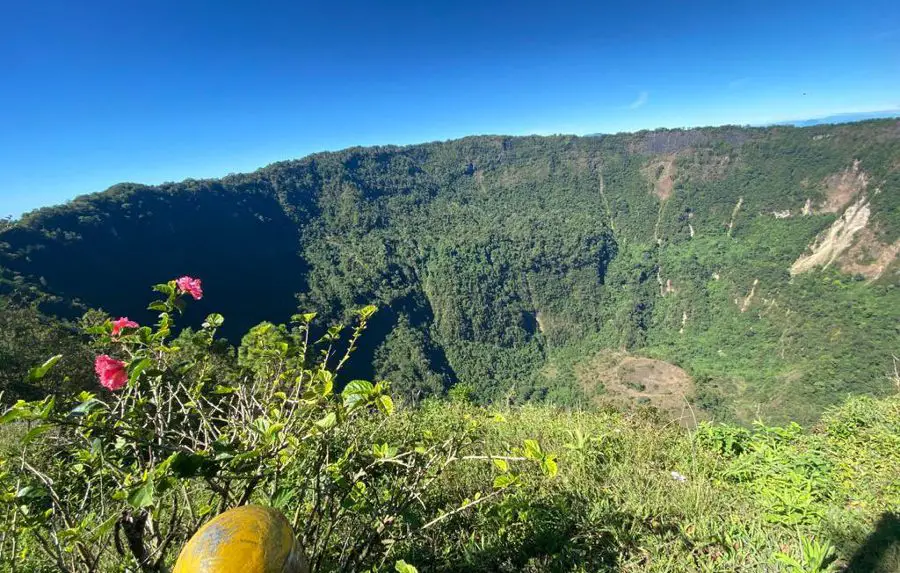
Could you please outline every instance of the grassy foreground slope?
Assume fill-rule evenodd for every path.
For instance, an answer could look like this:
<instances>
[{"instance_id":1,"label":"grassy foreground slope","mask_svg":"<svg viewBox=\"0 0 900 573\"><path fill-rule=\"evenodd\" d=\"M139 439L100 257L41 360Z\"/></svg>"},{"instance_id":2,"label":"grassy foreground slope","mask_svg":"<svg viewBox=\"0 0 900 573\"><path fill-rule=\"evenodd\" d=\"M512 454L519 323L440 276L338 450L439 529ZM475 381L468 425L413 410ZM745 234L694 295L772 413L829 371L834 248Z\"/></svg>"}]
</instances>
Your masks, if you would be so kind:
<instances>
[{"instance_id":1,"label":"grassy foreground slope","mask_svg":"<svg viewBox=\"0 0 900 573\"><path fill-rule=\"evenodd\" d=\"M649 410L628 413L572 411L537 405L495 410L457 399L425 402L420 408L399 410L379 431L388 444L423 431L438 441L455 432L466 419L490 420L484 438L484 447L498 451L537 437L545 450L557 454L559 473L553 478L532 478L505 495L456 514L409 542L399 541L390 551L391 559L383 570L390 570L393 559L402 558L422 571L471 572L494 571L621 572L776 571L812 573L837 570L892 573L900 568L900 398L877 399L858 397L827 411L820 422L811 429L757 425L751 430L733 426L703 424L694 434L662 422ZM478 497L497 470L474 460L446 474L420 498L421 515L450 512ZM24 552L13 557L21 571L55 570L36 552ZM4 432L2 450L15 460L20 436ZM340 540L322 549L327 556L340 554ZM422 526L416 507L407 518ZM112 563L105 563L100 570L117 570ZM166 560L171 563L178 552L176 546ZM9 560L0 570L11 571Z\"/></svg>"},{"instance_id":2,"label":"grassy foreground slope","mask_svg":"<svg viewBox=\"0 0 900 573\"><path fill-rule=\"evenodd\" d=\"M608 372L637 357L664 361L683 370L685 383L667 388L668 402L690 400L704 415L750 423L753 419L813 421L826 408L852 394L887 395L900 322L900 123L895 119L831 126L665 130L594 137L476 137L404 147L355 148L272 165L250 174L153 186L123 184L62 206L35 211L0 233L0 293L43 292L52 297L43 310L65 315L69 303L125 315L144 304L144 285L188 273L202 278L215 292L191 311L198 320L213 307L229 317L224 333L233 338L260 321L285 322L297 306L340 320L349 310L371 302L383 309L371 323L357 377L388 379L410 399L440 393L458 382L472 384L480 400L541 398L568 405L629 398L665 407L657 393L618 383Z\"/></svg>"},{"instance_id":3,"label":"grassy foreground slope","mask_svg":"<svg viewBox=\"0 0 900 573\"><path fill-rule=\"evenodd\" d=\"M820 571L847 567L852 571L900 571L900 401L896 396L886 399L856 398L827 411L818 425L806 431L793 424L782 428L757 424L752 430L704 423L694 435L639 414L571 412L547 407L526 407L503 411L493 431L497 445L516 442L528 436L538 436L545 447L559 453L560 475L486 510L460 517L451 527L435 535L433 545L410 548L410 561L423 564L420 570L498 571ZM430 427L440 427L442 417L475 413L467 406L440 406L412 414ZM473 476L464 473L453 477L441 488L450 496L464 494Z\"/></svg>"}]
</instances>

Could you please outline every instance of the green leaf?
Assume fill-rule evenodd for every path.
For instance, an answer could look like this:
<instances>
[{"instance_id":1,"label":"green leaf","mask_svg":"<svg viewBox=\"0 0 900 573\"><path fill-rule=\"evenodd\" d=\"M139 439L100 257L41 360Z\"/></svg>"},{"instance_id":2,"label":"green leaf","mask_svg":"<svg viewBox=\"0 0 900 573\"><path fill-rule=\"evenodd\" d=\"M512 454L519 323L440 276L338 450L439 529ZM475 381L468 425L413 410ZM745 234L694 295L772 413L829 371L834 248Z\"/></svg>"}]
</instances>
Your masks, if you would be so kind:
<instances>
[{"instance_id":1,"label":"green leaf","mask_svg":"<svg viewBox=\"0 0 900 573\"><path fill-rule=\"evenodd\" d=\"M87 539L91 541L99 539L110 532L113 528L115 524L121 516L118 514L114 514L89 533Z\"/></svg>"},{"instance_id":2,"label":"green leaf","mask_svg":"<svg viewBox=\"0 0 900 573\"><path fill-rule=\"evenodd\" d=\"M30 416L31 412L30 408L28 408L28 403L22 400L18 400L15 405L9 408L0 418L0 425L12 422Z\"/></svg>"},{"instance_id":3,"label":"green leaf","mask_svg":"<svg viewBox=\"0 0 900 573\"><path fill-rule=\"evenodd\" d=\"M502 459L493 458L493 463L501 472L505 473L509 471L509 465L507 461Z\"/></svg>"},{"instance_id":4,"label":"green leaf","mask_svg":"<svg viewBox=\"0 0 900 573\"><path fill-rule=\"evenodd\" d=\"M541 463L541 468L545 475L551 477L555 477L558 472L558 466L555 460L555 456L547 455Z\"/></svg>"},{"instance_id":5,"label":"green leaf","mask_svg":"<svg viewBox=\"0 0 900 573\"><path fill-rule=\"evenodd\" d=\"M496 476L493 482L493 487L496 489L501 489L509 486L516 482L516 476L510 473L506 473Z\"/></svg>"},{"instance_id":6,"label":"green leaf","mask_svg":"<svg viewBox=\"0 0 900 573\"><path fill-rule=\"evenodd\" d=\"M70 411L70 415L85 415L99 407L106 407L105 403L97 399L90 394L88 394L89 397Z\"/></svg>"},{"instance_id":7,"label":"green leaf","mask_svg":"<svg viewBox=\"0 0 900 573\"><path fill-rule=\"evenodd\" d=\"M168 312L169 308L167 303L163 301L155 301L148 305L148 310L155 311L164 312Z\"/></svg>"},{"instance_id":8,"label":"green leaf","mask_svg":"<svg viewBox=\"0 0 900 573\"><path fill-rule=\"evenodd\" d=\"M137 509L151 506L154 502L154 483L149 477L145 482L134 488L128 493L127 502L133 507Z\"/></svg>"},{"instance_id":9,"label":"green leaf","mask_svg":"<svg viewBox=\"0 0 900 573\"><path fill-rule=\"evenodd\" d=\"M300 323L307 324L311 322L315 317L317 313L313 312L313 313L294 314L291 318L292 323Z\"/></svg>"},{"instance_id":10,"label":"green leaf","mask_svg":"<svg viewBox=\"0 0 900 573\"><path fill-rule=\"evenodd\" d=\"M398 560L395 564L395 571L398 573L418 573L417 568L403 560Z\"/></svg>"},{"instance_id":11,"label":"green leaf","mask_svg":"<svg viewBox=\"0 0 900 573\"><path fill-rule=\"evenodd\" d=\"M534 460L539 460L543 457L540 446L537 441L530 439L526 439L524 442L524 457Z\"/></svg>"},{"instance_id":12,"label":"green leaf","mask_svg":"<svg viewBox=\"0 0 900 573\"><path fill-rule=\"evenodd\" d=\"M360 380L353 380L345 387L341 394L343 399L344 405L347 409L352 409L357 406L359 402L367 400L371 396L374 387L371 382Z\"/></svg>"},{"instance_id":13,"label":"green leaf","mask_svg":"<svg viewBox=\"0 0 900 573\"><path fill-rule=\"evenodd\" d=\"M204 463L206 457L196 454L183 452L179 452L169 457L169 466L173 475L179 478L191 478L196 476Z\"/></svg>"},{"instance_id":14,"label":"green leaf","mask_svg":"<svg viewBox=\"0 0 900 573\"><path fill-rule=\"evenodd\" d=\"M336 415L334 412L330 412L319 420L315 422L315 425L322 430L327 430L331 428L335 425L336 421Z\"/></svg>"},{"instance_id":15,"label":"green leaf","mask_svg":"<svg viewBox=\"0 0 900 573\"><path fill-rule=\"evenodd\" d=\"M202 326L205 328L217 328L222 326L224 322L224 318L221 314L213 313L208 315L205 321Z\"/></svg>"},{"instance_id":16,"label":"green leaf","mask_svg":"<svg viewBox=\"0 0 900 573\"><path fill-rule=\"evenodd\" d=\"M170 281L167 283L163 283L155 285L151 288L155 291L169 296L175 293L175 285L174 281Z\"/></svg>"},{"instance_id":17,"label":"green leaf","mask_svg":"<svg viewBox=\"0 0 900 573\"><path fill-rule=\"evenodd\" d=\"M55 406L55 396L49 396L44 399L41 405L41 409L37 416L41 419L47 419L52 412Z\"/></svg>"},{"instance_id":18,"label":"green leaf","mask_svg":"<svg viewBox=\"0 0 900 573\"><path fill-rule=\"evenodd\" d=\"M359 310L358 309L357 314L363 321L367 320L377 311L377 307L373 305L369 305Z\"/></svg>"},{"instance_id":19,"label":"green leaf","mask_svg":"<svg viewBox=\"0 0 900 573\"><path fill-rule=\"evenodd\" d=\"M144 358L131 365L131 372L129 378L129 385L132 386L136 383L142 372L143 372L152 364L149 358Z\"/></svg>"},{"instance_id":20,"label":"green leaf","mask_svg":"<svg viewBox=\"0 0 900 573\"><path fill-rule=\"evenodd\" d=\"M44 378L51 368L62 358L61 353L50 358L41 365L30 369L27 376L29 382L36 382Z\"/></svg>"},{"instance_id":21,"label":"green leaf","mask_svg":"<svg viewBox=\"0 0 900 573\"><path fill-rule=\"evenodd\" d=\"M238 389L234 387L225 386L221 385L216 385L213 390L213 394L222 395L235 393Z\"/></svg>"},{"instance_id":22,"label":"green leaf","mask_svg":"<svg viewBox=\"0 0 900 573\"><path fill-rule=\"evenodd\" d=\"M394 410L394 405L393 401L391 397L387 395L381 395L377 397L375 402L377 407L383 414L387 415L391 415Z\"/></svg>"}]
</instances>

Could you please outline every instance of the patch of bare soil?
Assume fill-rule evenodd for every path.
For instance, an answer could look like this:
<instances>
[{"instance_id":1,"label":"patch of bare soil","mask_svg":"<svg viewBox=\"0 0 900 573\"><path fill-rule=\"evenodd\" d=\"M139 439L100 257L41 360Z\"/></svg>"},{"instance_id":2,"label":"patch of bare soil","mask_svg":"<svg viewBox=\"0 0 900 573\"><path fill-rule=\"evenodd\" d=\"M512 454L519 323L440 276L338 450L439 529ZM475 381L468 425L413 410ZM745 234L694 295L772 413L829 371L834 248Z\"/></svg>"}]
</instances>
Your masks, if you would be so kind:
<instances>
[{"instance_id":1,"label":"patch of bare soil","mask_svg":"<svg viewBox=\"0 0 900 573\"><path fill-rule=\"evenodd\" d=\"M677 157L673 154L668 154L652 160L643 168L643 174L653 185L654 194L662 201L667 200L671 195L673 189L676 172L675 161Z\"/></svg>"},{"instance_id":2,"label":"patch of bare soil","mask_svg":"<svg viewBox=\"0 0 900 573\"><path fill-rule=\"evenodd\" d=\"M759 283L759 279L755 279L748 294L744 299L740 306L740 312L743 313L749 308L752 301L755 295L755 290Z\"/></svg>"},{"instance_id":3,"label":"patch of bare soil","mask_svg":"<svg viewBox=\"0 0 900 573\"><path fill-rule=\"evenodd\" d=\"M694 416L700 414L688 407L687 397L693 392L693 384L688 374L680 368L665 361L630 355L623 352L608 351L600 354L576 367L576 376L582 387L598 404L610 404L620 408L648 405L655 407L666 417L685 426L694 425Z\"/></svg>"},{"instance_id":4,"label":"patch of bare soil","mask_svg":"<svg viewBox=\"0 0 900 573\"><path fill-rule=\"evenodd\" d=\"M802 255L794 262L790 268L791 275L795 275L819 266L827 267L850 248L853 244L855 235L866 228L870 214L870 208L865 196L860 196L858 200L847 208L838 220L833 223L830 228L818 236L807 255Z\"/></svg>"},{"instance_id":5,"label":"patch of bare soil","mask_svg":"<svg viewBox=\"0 0 900 573\"><path fill-rule=\"evenodd\" d=\"M868 183L868 177L865 172L860 169L860 163L857 158L851 167L842 172L828 177L824 180L826 199L817 211L821 213L837 213L854 200L866 187Z\"/></svg>"},{"instance_id":6,"label":"patch of bare soil","mask_svg":"<svg viewBox=\"0 0 900 573\"><path fill-rule=\"evenodd\" d=\"M879 278L884 272L897 258L900 253L900 239L891 244L886 244L879 241L874 231L869 228L864 228L859 233L855 244L840 257L840 267L843 272L851 274L860 274L871 280Z\"/></svg>"},{"instance_id":7,"label":"patch of bare soil","mask_svg":"<svg viewBox=\"0 0 900 573\"><path fill-rule=\"evenodd\" d=\"M537 311L535 315L535 320L537 324L539 330L542 334L546 333L546 319L542 312Z\"/></svg>"}]
</instances>

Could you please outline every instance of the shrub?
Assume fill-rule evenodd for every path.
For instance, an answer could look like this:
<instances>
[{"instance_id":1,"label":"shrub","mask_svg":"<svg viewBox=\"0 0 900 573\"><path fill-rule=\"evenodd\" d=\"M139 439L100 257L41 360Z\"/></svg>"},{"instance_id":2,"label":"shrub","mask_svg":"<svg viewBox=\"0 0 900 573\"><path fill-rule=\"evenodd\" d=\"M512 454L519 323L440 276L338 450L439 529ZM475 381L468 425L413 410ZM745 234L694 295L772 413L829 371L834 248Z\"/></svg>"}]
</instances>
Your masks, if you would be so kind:
<instances>
[{"instance_id":1,"label":"shrub","mask_svg":"<svg viewBox=\"0 0 900 573\"><path fill-rule=\"evenodd\" d=\"M338 392L337 375L350 357L375 307L360 309L348 339L341 324L328 328L322 336L311 340L313 314L296 314L290 327L262 324L249 331L234 360L224 360L215 335L224 317L211 313L198 331L186 330L174 337L175 319L186 306L185 296L202 297L200 281L186 277L153 287L163 297L148 307L160 314L153 328L123 318L87 328L102 352L94 364L102 391L80 393L75 401L49 396L40 401L17 401L0 419L11 431L20 433L20 453L0 466L4 514L2 550L7 559L69 571L132 569L161 571L191 534L213 514L253 501L281 508L291 522L314 570L363 570L386 560L395 546L472 507L502 496L524 479L521 461L546 474L556 473L555 459L530 440L518 452L495 456L482 453L483 422L476 416L463 417L442 432L415 428L398 416L386 382L351 380ZM447 469L462 461L489 464L496 478L482 483L484 492L461 503L420 504ZM61 357L55 356L30 373L40 380Z\"/></svg>"}]
</instances>

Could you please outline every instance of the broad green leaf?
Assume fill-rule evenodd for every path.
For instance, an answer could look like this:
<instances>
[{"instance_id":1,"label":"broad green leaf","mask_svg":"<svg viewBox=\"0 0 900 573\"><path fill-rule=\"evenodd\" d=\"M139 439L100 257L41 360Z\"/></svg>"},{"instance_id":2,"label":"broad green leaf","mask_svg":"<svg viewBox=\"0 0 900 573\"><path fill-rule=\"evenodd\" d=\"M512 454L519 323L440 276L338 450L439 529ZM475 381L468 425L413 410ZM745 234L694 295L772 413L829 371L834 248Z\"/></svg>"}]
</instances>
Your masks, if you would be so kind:
<instances>
[{"instance_id":1,"label":"broad green leaf","mask_svg":"<svg viewBox=\"0 0 900 573\"><path fill-rule=\"evenodd\" d=\"M400 560L395 563L395 571L398 573L418 573L417 568L403 560Z\"/></svg>"},{"instance_id":2,"label":"broad green leaf","mask_svg":"<svg viewBox=\"0 0 900 573\"><path fill-rule=\"evenodd\" d=\"M360 380L353 380L346 386L342 392L342 396L345 408L352 409L360 402L366 400L371 396L374 387L371 382Z\"/></svg>"},{"instance_id":3,"label":"broad green leaf","mask_svg":"<svg viewBox=\"0 0 900 573\"><path fill-rule=\"evenodd\" d=\"M272 423L266 430L264 435L267 439L271 439L286 426L282 423Z\"/></svg>"},{"instance_id":4,"label":"broad green leaf","mask_svg":"<svg viewBox=\"0 0 900 573\"><path fill-rule=\"evenodd\" d=\"M213 393L219 395L231 394L236 392L238 388L220 385L216 385L213 390Z\"/></svg>"},{"instance_id":5,"label":"broad green leaf","mask_svg":"<svg viewBox=\"0 0 900 573\"><path fill-rule=\"evenodd\" d=\"M99 407L106 407L106 404L92 395L88 394L89 397L70 411L70 415L85 415Z\"/></svg>"},{"instance_id":6,"label":"broad green leaf","mask_svg":"<svg viewBox=\"0 0 900 573\"><path fill-rule=\"evenodd\" d=\"M175 476L181 478L191 478L196 476L201 468L205 460L204 456L196 454L184 452L179 452L169 457L169 467Z\"/></svg>"},{"instance_id":7,"label":"broad green leaf","mask_svg":"<svg viewBox=\"0 0 900 573\"><path fill-rule=\"evenodd\" d=\"M367 320L377 311L377 307L373 305L369 305L363 308L356 311L361 320Z\"/></svg>"},{"instance_id":8,"label":"broad green leaf","mask_svg":"<svg viewBox=\"0 0 900 573\"><path fill-rule=\"evenodd\" d=\"M144 358L136 362L131 365L131 370L129 378L129 385L133 387L143 371L144 372L152 363L149 358Z\"/></svg>"},{"instance_id":9,"label":"broad green leaf","mask_svg":"<svg viewBox=\"0 0 900 573\"><path fill-rule=\"evenodd\" d=\"M314 312L310 313L296 314L291 317L291 321L298 323L309 323L315 318L317 313Z\"/></svg>"},{"instance_id":10,"label":"broad green leaf","mask_svg":"<svg viewBox=\"0 0 900 573\"><path fill-rule=\"evenodd\" d=\"M162 301L154 301L148 305L148 310L154 311L165 312L169 310L167 303Z\"/></svg>"},{"instance_id":11,"label":"broad green leaf","mask_svg":"<svg viewBox=\"0 0 900 573\"><path fill-rule=\"evenodd\" d=\"M502 459L493 458L493 463L501 472L505 473L509 471L509 465L507 461Z\"/></svg>"},{"instance_id":12,"label":"broad green leaf","mask_svg":"<svg viewBox=\"0 0 900 573\"><path fill-rule=\"evenodd\" d=\"M334 412L330 412L314 424L322 430L327 430L331 428L335 425L336 421L336 415Z\"/></svg>"},{"instance_id":13,"label":"broad green leaf","mask_svg":"<svg viewBox=\"0 0 900 573\"><path fill-rule=\"evenodd\" d=\"M224 322L224 318L221 314L213 313L208 315L205 321L202 325L205 328L217 328L222 326Z\"/></svg>"},{"instance_id":14,"label":"broad green leaf","mask_svg":"<svg viewBox=\"0 0 900 573\"><path fill-rule=\"evenodd\" d=\"M154 291L162 293L166 295L170 295L174 294L175 290L175 285L174 281L170 281L167 283L161 283L153 286L152 288Z\"/></svg>"},{"instance_id":15,"label":"broad green leaf","mask_svg":"<svg viewBox=\"0 0 900 573\"><path fill-rule=\"evenodd\" d=\"M538 460L542 458L542 452L540 446L537 441L530 439L526 439L524 442L524 455L528 458L534 460Z\"/></svg>"},{"instance_id":16,"label":"broad green leaf","mask_svg":"<svg viewBox=\"0 0 900 573\"><path fill-rule=\"evenodd\" d=\"M15 405L9 408L0 418L0 425L12 422L21 419L30 417L31 410L28 406L28 403L22 400L18 400Z\"/></svg>"},{"instance_id":17,"label":"broad green leaf","mask_svg":"<svg viewBox=\"0 0 900 573\"><path fill-rule=\"evenodd\" d=\"M555 477L558 472L558 466L555 460L555 456L549 455L544 458L541 464L541 469L547 476L551 477Z\"/></svg>"},{"instance_id":18,"label":"broad green leaf","mask_svg":"<svg viewBox=\"0 0 900 573\"><path fill-rule=\"evenodd\" d=\"M55 396L49 396L42 401L41 408L37 415L41 419L47 419L50 415L54 409L56 400Z\"/></svg>"},{"instance_id":19,"label":"broad green leaf","mask_svg":"<svg viewBox=\"0 0 900 573\"><path fill-rule=\"evenodd\" d=\"M25 498L40 493L40 490L35 488L32 486L24 486L16 491L15 496L17 498Z\"/></svg>"},{"instance_id":20,"label":"broad green leaf","mask_svg":"<svg viewBox=\"0 0 900 573\"><path fill-rule=\"evenodd\" d=\"M37 382L44 378L51 368L62 358L61 353L50 358L41 365L30 369L27 376L29 382Z\"/></svg>"},{"instance_id":21,"label":"broad green leaf","mask_svg":"<svg viewBox=\"0 0 900 573\"><path fill-rule=\"evenodd\" d=\"M132 489L128 494L127 500L130 505L135 508L138 509L151 506L154 502L154 484L151 478L148 478L145 482Z\"/></svg>"},{"instance_id":22,"label":"broad green leaf","mask_svg":"<svg viewBox=\"0 0 900 573\"><path fill-rule=\"evenodd\" d=\"M394 410L394 405L393 401L391 397L387 395L381 395L376 398L375 404L378 408L383 414L388 415L392 414Z\"/></svg>"},{"instance_id":23,"label":"broad green leaf","mask_svg":"<svg viewBox=\"0 0 900 573\"><path fill-rule=\"evenodd\" d=\"M496 476L493 482L493 487L496 489L501 489L509 486L513 484L516 480L516 476L510 473L505 473L500 475Z\"/></svg>"}]
</instances>

